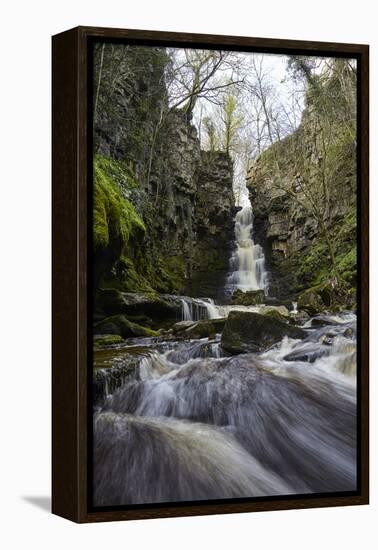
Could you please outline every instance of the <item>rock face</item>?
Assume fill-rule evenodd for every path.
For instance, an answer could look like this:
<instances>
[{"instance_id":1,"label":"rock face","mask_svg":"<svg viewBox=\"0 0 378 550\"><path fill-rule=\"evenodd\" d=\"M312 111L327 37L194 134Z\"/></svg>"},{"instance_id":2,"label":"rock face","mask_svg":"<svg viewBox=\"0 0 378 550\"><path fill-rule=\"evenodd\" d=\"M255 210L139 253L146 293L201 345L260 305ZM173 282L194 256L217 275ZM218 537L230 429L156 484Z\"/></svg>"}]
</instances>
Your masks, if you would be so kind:
<instances>
[{"instance_id":1,"label":"rock face","mask_svg":"<svg viewBox=\"0 0 378 550\"><path fill-rule=\"evenodd\" d=\"M355 115L354 75L345 71L345 84L350 87L351 95L347 103L336 78L323 86L333 86L332 90L324 88L321 92L325 98L331 93L337 97L325 114L321 101L317 103L309 92L306 98L306 107L303 113L301 124L295 132L264 151L249 169L247 184L254 215L254 228L255 240L263 246L270 277L270 294L283 299L292 299L299 290L313 286L326 280L331 271L330 252L317 220L312 214L300 182L306 181L310 187L321 189L323 175L330 189L329 205L324 213L324 220L332 241L339 273L349 286L356 287L356 151L353 125L346 131L342 112L347 111L351 121ZM326 156L323 152L322 138L326 143ZM323 203L321 190L316 201Z\"/></svg>"},{"instance_id":2,"label":"rock face","mask_svg":"<svg viewBox=\"0 0 378 550\"><path fill-rule=\"evenodd\" d=\"M188 288L188 294L195 296L206 296L222 299L225 279L229 268L229 259L234 243L234 216L236 212L235 203L232 187L233 173L231 158L226 153L202 151L196 176L197 180L197 188L195 196L194 217L195 236L193 250L193 258L191 278Z\"/></svg>"},{"instance_id":3,"label":"rock face","mask_svg":"<svg viewBox=\"0 0 378 550\"><path fill-rule=\"evenodd\" d=\"M296 339L301 339L306 336L306 332L300 328L289 325L269 315L265 316L257 313L251 312L231 311L222 333L221 344L222 348L233 355L243 353L264 351L274 344L282 340L284 336Z\"/></svg>"},{"instance_id":4,"label":"rock face","mask_svg":"<svg viewBox=\"0 0 378 550\"><path fill-rule=\"evenodd\" d=\"M121 193L129 201L144 225L146 231L129 235L128 242L115 261L109 261L107 270L99 282L99 286L113 287L115 279L120 290L135 292L155 291L184 293L187 288L194 295L207 295L213 298L222 287L228 268L228 261L233 241L234 198L232 190L233 166L229 156L219 152L210 154L201 150L196 130L182 111L168 108L164 74L167 59L164 48L132 48L122 45L105 45L105 50L95 52L95 83L99 78L101 53L105 54L95 122L95 153L127 166L136 183L131 189L121 185ZM114 92L112 81L105 70L111 60L126 63L130 69L130 77L125 76L117 84L117 93ZM114 175L114 170L108 174L111 179Z\"/></svg>"}]
</instances>

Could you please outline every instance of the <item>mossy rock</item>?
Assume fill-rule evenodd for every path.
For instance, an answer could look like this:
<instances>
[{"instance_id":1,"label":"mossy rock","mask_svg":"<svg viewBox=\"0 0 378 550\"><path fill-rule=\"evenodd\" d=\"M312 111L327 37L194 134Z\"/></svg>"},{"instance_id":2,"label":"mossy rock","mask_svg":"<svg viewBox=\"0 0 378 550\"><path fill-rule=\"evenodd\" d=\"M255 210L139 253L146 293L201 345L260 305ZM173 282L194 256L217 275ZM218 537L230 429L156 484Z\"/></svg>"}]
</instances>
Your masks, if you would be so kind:
<instances>
[{"instance_id":1,"label":"mossy rock","mask_svg":"<svg viewBox=\"0 0 378 550\"><path fill-rule=\"evenodd\" d=\"M113 288L106 288L98 291L96 295L96 306L107 315L112 315L125 314L131 320L136 322L145 320L147 324L151 324L151 319L165 319L167 318L174 319L181 310L179 306L165 300L155 293L134 293L122 292Z\"/></svg>"},{"instance_id":2,"label":"mossy rock","mask_svg":"<svg viewBox=\"0 0 378 550\"><path fill-rule=\"evenodd\" d=\"M207 337L211 338L222 331L226 323L226 318L221 318L215 319L196 321L193 325L189 327L182 333L185 337L189 338L198 339Z\"/></svg>"},{"instance_id":3,"label":"mossy rock","mask_svg":"<svg viewBox=\"0 0 378 550\"><path fill-rule=\"evenodd\" d=\"M308 289L301 293L298 298L298 309L306 311L310 315L314 315L323 311L326 309L326 306L321 295L325 296L329 306L332 303L331 296L324 293L323 285L319 285L319 286Z\"/></svg>"},{"instance_id":4,"label":"mossy rock","mask_svg":"<svg viewBox=\"0 0 378 550\"><path fill-rule=\"evenodd\" d=\"M252 306L254 305L263 304L265 299L265 294L264 290L252 290L244 292L238 288L233 294L231 300L231 304L236 305Z\"/></svg>"},{"instance_id":5,"label":"mossy rock","mask_svg":"<svg viewBox=\"0 0 378 550\"><path fill-rule=\"evenodd\" d=\"M113 315L122 313L126 313L125 301L122 294L119 290L112 288L108 288L104 289L99 289L95 296L95 301L96 307L103 312L108 315Z\"/></svg>"},{"instance_id":6,"label":"mossy rock","mask_svg":"<svg viewBox=\"0 0 378 550\"><path fill-rule=\"evenodd\" d=\"M280 305L282 306L263 306L259 311L259 313L282 321L285 321L289 319L290 315L289 311L286 306Z\"/></svg>"},{"instance_id":7,"label":"mossy rock","mask_svg":"<svg viewBox=\"0 0 378 550\"><path fill-rule=\"evenodd\" d=\"M142 326L129 320L125 315L115 315L107 318L94 325L94 333L102 335L107 334L114 335L118 335L123 338L134 337L151 337L158 336L158 332Z\"/></svg>"},{"instance_id":8,"label":"mossy rock","mask_svg":"<svg viewBox=\"0 0 378 550\"><path fill-rule=\"evenodd\" d=\"M287 336L294 339L302 339L306 337L306 332L302 329L283 322L272 317L253 312L231 311L228 318L222 333L221 344L222 348L233 355L243 353L264 351L273 345L281 341L283 337Z\"/></svg>"},{"instance_id":9,"label":"mossy rock","mask_svg":"<svg viewBox=\"0 0 378 550\"><path fill-rule=\"evenodd\" d=\"M155 293L146 294L136 293L122 293L126 312L131 315L144 315L160 319L175 318L178 313L181 313L181 308L178 304L166 300Z\"/></svg>"},{"instance_id":10,"label":"mossy rock","mask_svg":"<svg viewBox=\"0 0 378 550\"><path fill-rule=\"evenodd\" d=\"M296 313L291 312L290 315L289 322L296 325L303 325L310 319L310 315L305 311L301 310Z\"/></svg>"},{"instance_id":11,"label":"mossy rock","mask_svg":"<svg viewBox=\"0 0 378 550\"><path fill-rule=\"evenodd\" d=\"M174 334L177 334L182 332L186 330L196 324L196 321L184 320L174 324L172 328Z\"/></svg>"},{"instance_id":12,"label":"mossy rock","mask_svg":"<svg viewBox=\"0 0 378 550\"><path fill-rule=\"evenodd\" d=\"M111 334L107 334L105 335L95 335L94 338L94 347L97 348L110 346L120 344L124 341L122 337L118 335Z\"/></svg>"},{"instance_id":13,"label":"mossy rock","mask_svg":"<svg viewBox=\"0 0 378 550\"><path fill-rule=\"evenodd\" d=\"M322 312L326 310L336 312L347 309L354 309L356 305L356 292L354 288L348 288L348 285L344 281L340 284L336 284L335 281L328 281L326 282L306 290L299 295L298 300L298 308L306 311L312 316Z\"/></svg>"}]
</instances>

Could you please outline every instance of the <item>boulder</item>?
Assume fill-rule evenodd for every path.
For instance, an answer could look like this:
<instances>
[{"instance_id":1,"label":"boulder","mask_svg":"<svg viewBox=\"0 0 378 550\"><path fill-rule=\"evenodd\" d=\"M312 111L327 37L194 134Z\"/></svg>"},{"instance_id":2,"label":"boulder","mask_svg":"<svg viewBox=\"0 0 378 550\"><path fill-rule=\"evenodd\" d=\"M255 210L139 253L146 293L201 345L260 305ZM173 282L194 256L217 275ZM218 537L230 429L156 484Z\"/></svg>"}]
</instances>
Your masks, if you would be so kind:
<instances>
[{"instance_id":1,"label":"boulder","mask_svg":"<svg viewBox=\"0 0 378 550\"><path fill-rule=\"evenodd\" d=\"M345 338L353 338L355 334L355 332L352 327L348 327L342 333Z\"/></svg>"},{"instance_id":2,"label":"boulder","mask_svg":"<svg viewBox=\"0 0 378 550\"><path fill-rule=\"evenodd\" d=\"M301 293L298 298L298 309L307 311L311 316L322 312L326 310L334 311L338 311L342 309L348 309L347 304L347 293L343 287L336 285L335 281L331 280L308 289Z\"/></svg>"},{"instance_id":3,"label":"boulder","mask_svg":"<svg viewBox=\"0 0 378 550\"><path fill-rule=\"evenodd\" d=\"M221 343L222 348L231 354L235 354L264 351L281 340L285 336L295 339L301 339L306 337L306 332L302 329L285 323L273 317L253 312L231 311L229 315L222 334Z\"/></svg>"},{"instance_id":4,"label":"boulder","mask_svg":"<svg viewBox=\"0 0 378 550\"><path fill-rule=\"evenodd\" d=\"M318 287L314 287L304 291L299 295L298 300L298 309L306 311L310 316L321 312L325 310L325 305L321 295Z\"/></svg>"},{"instance_id":5,"label":"boulder","mask_svg":"<svg viewBox=\"0 0 378 550\"><path fill-rule=\"evenodd\" d=\"M284 358L285 361L302 362L307 362L311 363L315 362L319 358L325 356L329 354L329 350L323 346L314 345L308 347L292 351L291 353L287 354Z\"/></svg>"},{"instance_id":6,"label":"boulder","mask_svg":"<svg viewBox=\"0 0 378 550\"><path fill-rule=\"evenodd\" d=\"M108 317L94 325L94 335L101 335L107 334L112 335L118 335L124 338L141 336L142 337L147 337L158 336L158 332L142 326L129 320L125 315L116 315L114 316Z\"/></svg>"},{"instance_id":7,"label":"boulder","mask_svg":"<svg viewBox=\"0 0 378 550\"><path fill-rule=\"evenodd\" d=\"M217 319L205 320L198 321L193 324L181 333L185 338L196 339L208 337L210 338L215 336L215 334L222 332L226 322L226 318L221 318Z\"/></svg>"},{"instance_id":8,"label":"boulder","mask_svg":"<svg viewBox=\"0 0 378 550\"><path fill-rule=\"evenodd\" d=\"M101 289L97 292L96 299L96 305L107 315L114 315L123 314L137 316L147 316L160 319L175 318L180 311L180 305L174 302L170 302L153 293L149 294L134 293L128 292L122 292L112 287L107 289Z\"/></svg>"},{"instance_id":9,"label":"boulder","mask_svg":"<svg viewBox=\"0 0 378 550\"><path fill-rule=\"evenodd\" d=\"M254 305L263 304L265 299L265 294L264 290L253 290L244 292L238 289L233 293L231 300L231 305L240 305L249 306Z\"/></svg>"},{"instance_id":10,"label":"boulder","mask_svg":"<svg viewBox=\"0 0 378 550\"><path fill-rule=\"evenodd\" d=\"M195 321L185 320L183 321L181 321L174 324L172 328L173 333L177 334L191 327L196 323Z\"/></svg>"},{"instance_id":11,"label":"boulder","mask_svg":"<svg viewBox=\"0 0 378 550\"><path fill-rule=\"evenodd\" d=\"M314 327L321 327L331 325L340 325L342 321L339 321L333 318L323 315L319 315L311 319L311 326Z\"/></svg>"},{"instance_id":12,"label":"boulder","mask_svg":"<svg viewBox=\"0 0 378 550\"><path fill-rule=\"evenodd\" d=\"M289 319L292 324L297 324L302 325L306 323L310 318L310 315L305 311L299 311L296 313L291 312L290 315L290 319Z\"/></svg>"},{"instance_id":13,"label":"boulder","mask_svg":"<svg viewBox=\"0 0 378 550\"><path fill-rule=\"evenodd\" d=\"M263 306L259 309L259 313L270 316L283 321L288 320L290 315L289 311L287 307L280 305L282 306Z\"/></svg>"}]
</instances>

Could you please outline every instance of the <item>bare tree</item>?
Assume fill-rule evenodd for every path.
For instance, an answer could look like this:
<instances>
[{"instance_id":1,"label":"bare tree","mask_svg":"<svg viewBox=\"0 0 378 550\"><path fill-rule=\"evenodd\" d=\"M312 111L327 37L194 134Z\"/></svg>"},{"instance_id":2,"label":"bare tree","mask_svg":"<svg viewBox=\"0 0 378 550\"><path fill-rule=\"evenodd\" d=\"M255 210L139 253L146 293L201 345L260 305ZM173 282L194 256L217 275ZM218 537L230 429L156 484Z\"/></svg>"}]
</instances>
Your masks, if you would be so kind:
<instances>
[{"instance_id":1,"label":"bare tree","mask_svg":"<svg viewBox=\"0 0 378 550\"><path fill-rule=\"evenodd\" d=\"M337 188L335 184L338 156L342 156L340 152L340 133L335 131L335 124L341 129L339 117L340 105L345 101L347 113L341 122L346 125L344 130L349 137L349 142L356 135L355 120L353 113L353 106L355 102L349 89L350 81L354 79L347 64L337 62L330 65L325 64L323 70L319 72L319 65L312 61L296 57L289 65L292 69L295 65L295 78L299 79L299 73L305 81L307 89L307 108L312 119L311 156L309 156L301 132L297 131L292 134L285 150L285 162L292 165L291 171L294 175L294 182L291 187L281 180L279 166L279 160L276 146L272 147L275 160L275 170L273 174L274 186L290 195L293 201L299 204L316 220L321 235L328 249L331 265L331 271L338 286L342 288L343 282L338 269L334 245L328 222L332 206L337 200ZM343 71L349 71L348 75Z\"/></svg>"},{"instance_id":2,"label":"bare tree","mask_svg":"<svg viewBox=\"0 0 378 550\"><path fill-rule=\"evenodd\" d=\"M198 100L202 98L209 102L219 105L225 89L236 85L242 82L238 72L239 58L230 52L211 50L183 49L185 50L173 49L168 51L172 60L167 72L167 81L170 107L174 109L181 108L186 115L189 123L191 119Z\"/></svg>"},{"instance_id":3,"label":"bare tree","mask_svg":"<svg viewBox=\"0 0 378 550\"><path fill-rule=\"evenodd\" d=\"M211 152L215 152L218 149L219 145L219 136L218 131L214 122L210 116L204 118L203 123L206 131L207 137L207 142L208 148Z\"/></svg>"}]
</instances>

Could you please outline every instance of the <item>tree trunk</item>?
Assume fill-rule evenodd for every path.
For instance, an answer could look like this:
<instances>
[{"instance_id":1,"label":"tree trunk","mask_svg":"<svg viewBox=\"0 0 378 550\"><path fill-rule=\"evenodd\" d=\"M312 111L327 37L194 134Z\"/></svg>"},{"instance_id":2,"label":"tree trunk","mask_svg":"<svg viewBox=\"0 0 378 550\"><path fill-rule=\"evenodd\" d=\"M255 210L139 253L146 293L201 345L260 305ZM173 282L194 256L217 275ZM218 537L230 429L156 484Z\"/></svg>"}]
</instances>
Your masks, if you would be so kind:
<instances>
[{"instance_id":1,"label":"tree trunk","mask_svg":"<svg viewBox=\"0 0 378 550\"><path fill-rule=\"evenodd\" d=\"M101 54L99 72L97 85L95 101L94 106L94 117L93 115L94 124L96 123L96 119L97 111L99 96L100 89L102 76L103 64L104 57L105 43L102 46L101 50Z\"/></svg>"}]
</instances>

